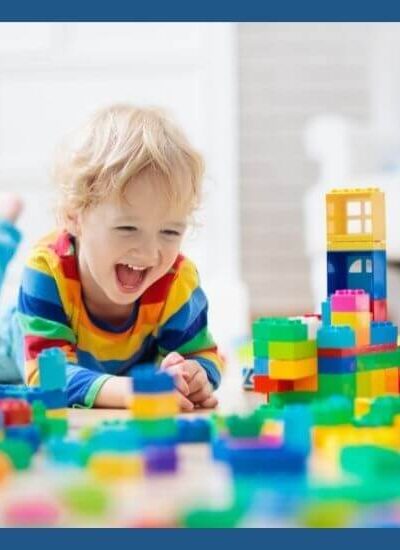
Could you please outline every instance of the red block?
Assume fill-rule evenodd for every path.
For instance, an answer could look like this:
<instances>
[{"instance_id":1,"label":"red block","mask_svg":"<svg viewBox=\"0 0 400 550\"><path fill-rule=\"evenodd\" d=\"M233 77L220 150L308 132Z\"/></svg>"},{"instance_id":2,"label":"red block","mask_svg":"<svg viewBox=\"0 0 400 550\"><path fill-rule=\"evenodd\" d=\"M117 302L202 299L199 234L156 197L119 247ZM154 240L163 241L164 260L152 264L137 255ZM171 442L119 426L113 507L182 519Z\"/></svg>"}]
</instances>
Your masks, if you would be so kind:
<instances>
[{"instance_id":1,"label":"red block","mask_svg":"<svg viewBox=\"0 0 400 550\"><path fill-rule=\"evenodd\" d=\"M362 346L351 348L330 348L318 349L318 357L340 358L361 355L365 355L369 353L376 353L388 351L392 351L397 349L397 344L381 344L375 345Z\"/></svg>"},{"instance_id":2,"label":"red block","mask_svg":"<svg viewBox=\"0 0 400 550\"><path fill-rule=\"evenodd\" d=\"M266 394L271 392L276 393L289 391L293 391L294 387L293 381L285 380L272 380L269 376L265 375L254 375L253 379L254 381L254 391L257 392Z\"/></svg>"},{"instance_id":3,"label":"red block","mask_svg":"<svg viewBox=\"0 0 400 550\"><path fill-rule=\"evenodd\" d=\"M3 418L3 422L6 427L10 426L31 424L32 418L32 412L31 407L28 402L18 399L7 398L0 400L0 414Z\"/></svg>"},{"instance_id":4,"label":"red block","mask_svg":"<svg viewBox=\"0 0 400 550\"><path fill-rule=\"evenodd\" d=\"M371 302L371 306L372 320L375 321L387 321L387 300L385 299L383 300L372 300Z\"/></svg>"}]
</instances>

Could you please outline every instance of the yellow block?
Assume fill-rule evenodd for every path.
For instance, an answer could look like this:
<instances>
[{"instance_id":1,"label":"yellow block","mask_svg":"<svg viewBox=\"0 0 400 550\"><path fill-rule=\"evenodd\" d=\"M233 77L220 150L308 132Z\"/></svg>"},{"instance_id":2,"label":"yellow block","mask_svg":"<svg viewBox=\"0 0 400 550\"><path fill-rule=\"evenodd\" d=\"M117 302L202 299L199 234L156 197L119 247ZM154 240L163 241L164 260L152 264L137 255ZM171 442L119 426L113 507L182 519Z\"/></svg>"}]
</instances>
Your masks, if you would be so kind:
<instances>
[{"instance_id":1,"label":"yellow block","mask_svg":"<svg viewBox=\"0 0 400 550\"><path fill-rule=\"evenodd\" d=\"M371 241L375 243L385 242L386 238L385 223L385 204L384 193L376 188L354 188L352 189L335 189L326 195L327 241L331 244L339 241L346 242L356 242L358 247L351 250L363 250L358 244L367 241Z\"/></svg>"},{"instance_id":2,"label":"yellow block","mask_svg":"<svg viewBox=\"0 0 400 550\"><path fill-rule=\"evenodd\" d=\"M4 453L0 452L0 483L4 480L9 477L13 470L13 465L8 456Z\"/></svg>"},{"instance_id":3,"label":"yellow block","mask_svg":"<svg viewBox=\"0 0 400 550\"><path fill-rule=\"evenodd\" d=\"M58 418L63 418L61 419L67 418L67 413L68 409L66 408L63 408L59 409L54 409L46 410L46 417L49 418L53 418L57 419Z\"/></svg>"},{"instance_id":4,"label":"yellow block","mask_svg":"<svg viewBox=\"0 0 400 550\"><path fill-rule=\"evenodd\" d=\"M318 376L317 374L305 378L297 379L299 380L294 380L294 384L293 387L294 391L317 391L318 389Z\"/></svg>"},{"instance_id":5,"label":"yellow block","mask_svg":"<svg viewBox=\"0 0 400 550\"><path fill-rule=\"evenodd\" d=\"M160 394L135 394L130 397L128 403L128 407L134 417L142 419L151 419L171 417L177 415L179 411L177 396L175 392Z\"/></svg>"},{"instance_id":6,"label":"yellow block","mask_svg":"<svg viewBox=\"0 0 400 550\"><path fill-rule=\"evenodd\" d=\"M263 424L261 432L262 435L277 436L281 437L282 435L283 437L283 423L280 421L270 420L266 420Z\"/></svg>"},{"instance_id":7,"label":"yellow block","mask_svg":"<svg viewBox=\"0 0 400 550\"><path fill-rule=\"evenodd\" d=\"M366 371L364 372L356 372L356 396L359 398L372 398L372 384L371 371Z\"/></svg>"},{"instance_id":8,"label":"yellow block","mask_svg":"<svg viewBox=\"0 0 400 550\"><path fill-rule=\"evenodd\" d=\"M365 251L382 250L386 250L387 247L386 242L361 241L341 240L336 241L329 241L327 247L327 251Z\"/></svg>"},{"instance_id":9,"label":"yellow block","mask_svg":"<svg viewBox=\"0 0 400 550\"><path fill-rule=\"evenodd\" d=\"M380 370L370 371L371 377L371 389L372 397L376 397L380 396L385 395L386 391L386 382L385 369Z\"/></svg>"},{"instance_id":10,"label":"yellow block","mask_svg":"<svg viewBox=\"0 0 400 550\"><path fill-rule=\"evenodd\" d=\"M355 332L357 346L370 345L370 336L371 312L331 312L331 323L335 326L350 326Z\"/></svg>"},{"instance_id":11,"label":"yellow block","mask_svg":"<svg viewBox=\"0 0 400 550\"><path fill-rule=\"evenodd\" d=\"M144 471L144 465L143 458L139 455L130 455L107 453L100 453L92 456L89 461L88 466L89 471L97 480L110 481L121 479L138 477L143 475Z\"/></svg>"},{"instance_id":12,"label":"yellow block","mask_svg":"<svg viewBox=\"0 0 400 550\"><path fill-rule=\"evenodd\" d=\"M395 368L385 369L385 387L386 393L398 395L399 393L399 370L396 366Z\"/></svg>"},{"instance_id":13,"label":"yellow block","mask_svg":"<svg viewBox=\"0 0 400 550\"><path fill-rule=\"evenodd\" d=\"M306 359L289 361L281 360L270 360L269 365L269 375L271 379L286 380L296 380L309 377L317 374L317 358L310 358Z\"/></svg>"}]
</instances>

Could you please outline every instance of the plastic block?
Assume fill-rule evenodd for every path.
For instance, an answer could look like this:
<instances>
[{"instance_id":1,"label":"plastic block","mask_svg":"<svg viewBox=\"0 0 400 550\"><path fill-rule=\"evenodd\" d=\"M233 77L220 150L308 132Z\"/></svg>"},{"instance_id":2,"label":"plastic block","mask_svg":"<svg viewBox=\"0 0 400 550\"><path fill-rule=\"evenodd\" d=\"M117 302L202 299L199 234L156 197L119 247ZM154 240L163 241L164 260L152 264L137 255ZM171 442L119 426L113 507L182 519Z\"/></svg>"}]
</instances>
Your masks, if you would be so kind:
<instances>
[{"instance_id":1,"label":"plastic block","mask_svg":"<svg viewBox=\"0 0 400 550\"><path fill-rule=\"evenodd\" d=\"M333 395L341 395L350 398L354 398L356 394L356 375L352 373L350 374L319 374L319 381L318 396L323 398L332 396Z\"/></svg>"},{"instance_id":2,"label":"plastic block","mask_svg":"<svg viewBox=\"0 0 400 550\"><path fill-rule=\"evenodd\" d=\"M89 453L86 444L76 440L68 440L56 438L49 441L46 446L46 453L50 460L61 465L83 467L87 464Z\"/></svg>"},{"instance_id":3,"label":"plastic block","mask_svg":"<svg viewBox=\"0 0 400 550\"><path fill-rule=\"evenodd\" d=\"M307 456L311 449L311 435L312 417L310 407L303 405L288 405L285 409L283 414L284 426L284 443L285 449L289 449L304 455Z\"/></svg>"},{"instance_id":4,"label":"plastic block","mask_svg":"<svg viewBox=\"0 0 400 550\"><path fill-rule=\"evenodd\" d=\"M269 343L267 340L259 339L254 339L252 343L253 347L253 356L256 358L261 358L263 359L268 358L269 350Z\"/></svg>"},{"instance_id":5,"label":"plastic block","mask_svg":"<svg viewBox=\"0 0 400 550\"><path fill-rule=\"evenodd\" d=\"M327 327L324 326L319 329L317 336L317 348L354 348L356 344L356 340L354 330L347 326Z\"/></svg>"},{"instance_id":6,"label":"plastic block","mask_svg":"<svg viewBox=\"0 0 400 550\"><path fill-rule=\"evenodd\" d=\"M350 424L353 418L353 404L352 400L343 396L333 396L326 399L318 401L312 404L311 408L313 417L314 424L318 426L330 426Z\"/></svg>"},{"instance_id":7,"label":"plastic block","mask_svg":"<svg viewBox=\"0 0 400 550\"><path fill-rule=\"evenodd\" d=\"M370 296L362 289L345 289L343 290L337 290L331 297L331 312L370 312Z\"/></svg>"},{"instance_id":8,"label":"plastic block","mask_svg":"<svg viewBox=\"0 0 400 550\"><path fill-rule=\"evenodd\" d=\"M317 358L310 358L308 359L303 359L290 361L276 360L270 360L269 367L269 375L272 380L295 380L308 377L317 374Z\"/></svg>"},{"instance_id":9,"label":"plastic block","mask_svg":"<svg viewBox=\"0 0 400 550\"><path fill-rule=\"evenodd\" d=\"M177 437L178 443L205 443L210 441L211 437L211 424L209 418L200 418L193 418L195 419L178 418L177 421L178 436Z\"/></svg>"},{"instance_id":10,"label":"plastic block","mask_svg":"<svg viewBox=\"0 0 400 550\"><path fill-rule=\"evenodd\" d=\"M134 393L143 393L147 394L152 393L156 393L171 392L175 390L173 377L166 372L155 369L137 369L139 370L133 374L133 389Z\"/></svg>"},{"instance_id":11,"label":"plastic block","mask_svg":"<svg viewBox=\"0 0 400 550\"><path fill-rule=\"evenodd\" d=\"M237 526L244 514L244 509L240 506L235 506L235 507L223 509L197 508L185 513L180 523L181 523L183 527L195 529L204 528L232 528Z\"/></svg>"},{"instance_id":12,"label":"plastic block","mask_svg":"<svg viewBox=\"0 0 400 550\"><path fill-rule=\"evenodd\" d=\"M40 386L41 390L63 390L66 386L66 369L67 361L64 352L58 348L50 348L41 352L38 357L38 362Z\"/></svg>"},{"instance_id":13,"label":"plastic block","mask_svg":"<svg viewBox=\"0 0 400 550\"><path fill-rule=\"evenodd\" d=\"M156 421L150 420L141 420L137 419L133 420L132 425L137 431L140 439L159 439L176 440L178 433L176 419L174 418L167 418L165 419L157 419Z\"/></svg>"},{"instance_id":14,"label":"plastic block","mask_svg":"<svg viewBox=\"0 0 400 550\"><path fill-rule=\"evenodd\" d=\"M134 452L141 449L140 437L137 429L133 427L113 426L103 426L102 428L93 433L87 443L88 451L90 454L103 451L124 452Z\"/></svg>"},{"instance_id":15,"label":"plastic block","mask_svg":"<svg viewBox=\"0 0 400 550\"><path fill-rule=\"evenodd\" d=\"M307 339L307 326L298 320L291 320L287 318L261 318L253 323L252 327L253 337L255 339L260 339L270 341L299 341Z\"/></svg>"},{"instance_id":16,"label":"plastic block","mask_svg":"<svg viewBox=\"0 0 400 550\"><path fill-rule=\"evenodd\" d=\"M140 455L128 454L116 454L104 452L90 456L87 467L90 474L100 481L112 481L122 479L129 479L142 476L144 472L144 466L143 459Z\"/></svg>"},{"instance_id":17,"label":"plastic block","mask_svg":"<svg viewBox=\"0 0 400 550\"><path fill-rule=\"evenodd\" d=\"M59 409L48 409L46 412L46 418L54 418L67 419L68 417L68 409L66 408L61 408Z\"/></svg>"},{"instance_id":18,"label":"plastic block","mask_svg":"<svg viewBox=\"0 0 400 550\"><path fill-rule=\"evenodd\" d=\"M385 449L372 445L360 445L358 446L349 446L343 449L341 455L341 466L346 471L367 480L372 477L377 477L380 479L387 476L391 479L400 477L400 456L398 452L390 449Z\"/></svg>"},{"instance_id":19,"label":"plastic block","mask_svg":"<svg viewBox=\"0 0 400 550\"><path fill-rule=\"evenodd\" d=\"M257 448L230 449L228 455L228 462L234 475L250 475L252 476L261 474L266 475L274 475L278 474L291 475L304 475L306 468L306 459L305 454L286 449L277 449L266 446L265 448L255 447Z\"/></svg>"},{"instance_id":20,"label":"plastic block","mask_svg":"<svg viewBox=\"0 0 400 550\"><path fill-rule=\"evenodd\" d=\"M362 398L372 398L372 380L370 372L356 372L356 393L357 397Z\"/></svg>"},{"instance_id":21,"label":"plastic block","mask_svg":"<svg viewBox=\"0 0 400 550\"><path fill-rule=\"evenodd\" d=\"M355 373L357 364L355 356L351 356L347 357L336 358L332 357L318 357L318 374L336 374Z\"/></svg>"},{"instance_id":22,"label":"plastic block","mask_svg":"<svg viewBox=\"0 0 400 550\"><path fill-rule=\"evenodd\" d=\"M345 242L371 240L375 242L385 241L386 237L385 216L385 198L384 193L377 188L350 188L346 189L335 189L326 194L327 238L328 242ZM357 223L352 225L348 222L353 219L359 222L359 231L357 231ZM360 222L366 218L371 222L367 225Z\"/></svg>"},{"instance_id":23,"label":"plastic block","mask_svg":"<svg viewBox=\"0 0 400 550\"><path fill-rule=\"evenodd\" d=\"M255 369L246 367L242 369L242 388L245 390L253 390L254 388L254 383L253 378L254 374L254 370Z\"/></svg>"},{"instance_id":24,"label":"plastic block","mask_svg":"<svg viewBox=\"0 0 400 550\"><path fill-rule=\"evenodd\" d=\"M38 450L41 442L41 434L39 428L32 424L30 425L19 425L9 426L6 430L5 434L7 439L19 440L23 441L29 444L31 448L34 453Z\"/></svg>"},{"instance_id":25,"label":"plastic block","mask_svg":"<svg viewBox=\"0 0 400 550\"><path fill-rule=\"evenodd\" d=\"M46 528L59 526L61 515L61 510L58 504L52 500L40 500L36 499L18 500L7 504L4 511L4 522L7 527L18 527L37 528L41 527Z\"/></svg>"},{"instance_id":26,"label":"plastic block","mask_svg":"<svg viewBox=\"0 0 400 550\"><path fill-rule=\"evenodd\" d=\"M145 457L145 470L147 474L160 474L176 472L178 468L178 459L177 452L175 447L162 447L164 448L155 447L147 450Z\"/></svg>"},{"instance_id":27,"label":"plastic block","mask_svg":"<svg viewBox=\"0 0 400 550\"><path fill-rule=\"evenodd\" d=\"M58 437L63 437L67 434L68 430L68 420L61 418L47 418L44 425L45 433L45 438Z\"/></svg>"},{"instance_id":28,"label":"plastic block","mask_svg":"<svg viewBox=\"0 0 400 550\"><path fill-rule=\"evenodd\" d=\"M86 482L80 483L73 483L66 486L61 495L61 499L71 513L81 517L94 518L103 517L109 509L108 495L105 488L98 484Z\"/></svg>"},{"instance_id":29,"label":"plastic block","mask_svg":"<svg viewBox=\"0 0 400 550\"><path fill-rule=\"evenodd\" d=\"M307 326L307 340L316 340L316 335L318 330L322 324L321 315L313 313L311 314L307 314L300 316L294 317L290 317L290 320L298 320Z\"/></svg>"},{"instance_id":30,"label":"plastic block","mask_svg":"<svg viewBox=\"0 0 400 550\"><path fill-rule=\"evenodd\" d=\"M261 414L257 410L251 414L246 416L242 416L236 415L227 416L225 420L226 426L228 430L229 435L236 438L242 438L257 437L260 435L262 427L264 420Z\"/></svg>"},{"instance_id":31,"label":"plastic block","mask_svg":"<svg viewBox=\"0 0 400 550\"><path fill-rule=\"evenodd\" d=\"M318 357L330 357L337 358L353 356L363 355L371 353L377 353L389 351L393 351L397 349L397 344L382 344L378 345L373 345L363 346L351 348L341 348L343 349L335 348L322 348L318 350Z\"/></svg>"},{"instance_id":32,"label":"plastic block","mask_svg":"<svg viewBox=\"0 0 400 550\"><path fill-rule=\"evenodd\" d=\"M332 312L331 320L333 326L349 326L356 330L360 328L370 328L371 320L371 315L369 311L365 311L361 312L352 312L348 313L344 312Z\"/></svg>"},{"instance_id":33,"label":"plastic block","mask_svg":"<svg viewBox=\"0 0 400 550\"><path fill-rule=\"evenodd\" d=\"M15 439L5 439L2 441L0 441L0 454L2 453L6 455L9 459L16 470L24 470L29 468L30 466L33 453L31 446L26 441Z\"/></svg>"},{"instance_id":34,"label":"plastic block","mask_svg":"<svg viewBox=\"0 0 400 550\"><path fill-rule=\"evenodd\" d=\"M13 470L13 466L11 461L9 457L5 453L0 451L0 484L12 474Z\"/></svg>"},{"instance_id":35,"label":"plastic block","mask_svg":"<svg viewBox=\"0 0 400 550\"><path fill-rule=\"evenodd\" d=\"M255 357L254 362L254 374L263 374L267 375L269 371L269 360L265 358Z\"/></svg>"},{"instance_id":36,"label":"plastic block","mask_svg":"<svg viewBox=\"0 0 400 550\"><path fill-rule=\"evenodd\" d=\"M308 391L312 391L314 392L318 390L318 374L312 376L300 379L294 381L293 386L294 391L299 392Z\"/></svg>"},{"instance_id":37,"label":"plastic block","mask_svg":"<svg viewBox=\"0 0 400 550\"><path fill-rule=\"evenodd\" d=\"M371 309L372 317L374 321L386 321L388 316L387 307L387 302L386 298L381 300L372 300L371 305Z\"/></svg>"},{"instance_id":38,"label":"plastic block","mask_svg":"<svg viewBox=\"0 0 400 550\"><path fill-rule=\"evenodd\" d=\"M309 391L285 391L287 392L273 393L269 394L268 403L274 407L281 408L289 404L298 403L310 403L315 399L319 392Z\"/></svg>"},{"instance_id":39,"label":"plastic block","mask_svg":"<svg viewBox=\"0 0 400 550\"><path fill-rule=\"evenodd\" d=\"M149 419L166 418L176 416L179 411L178 401L176 392L175 391L171 393L153 394L147 394L141 393L132 395L128 401L128 408L134 417L140 419Z\"/></svg>"},{"instance_id":40,"label":"plastic block","mask_svg":"<svg viewBox=\"0 0 400 550\"><path fill-rule=\"evenodd\" d=\"M31 406L26 401L19 399L6 398L0 400L0 412L2 413L3 423L5 427L17 425L23 425L30 424L32 420L32 413Z\"/></svg>"},{"instance_id":41,"label":"plastic block","mask_svg":"<svg viewBox=\"0 0 400 550\"><path fill-rule=\"evenodd\" d=\"M68 404L66 391L61 390L47 390L41 392L40 399L43 403L47 409L57 409L66 408Z\"/></svg>"},{"instance_id":42,"label":"plastic block","mask_svg":"<svg viewBox=\"0 0 400 550\"><path fill-rule=\"evenodd\" d=\"M368 371L395 367L399 367L400 363L400 349L398 348L394 351L390 351L379 353L373 353L366 355L362 355L357 357L357 371Z\"/></svg>"},{"instance_id":43,"label":"plastic block","mask_svg":"<svg viewBox=\"0 0 400 550\"><path fill-rule=\"evenodd\" d=\"M263 393L276 392L285 392L293 390L293 382L289 380L272 380L269 376L265 375L254 375L254 388L255 392Z\"/></svg>"},{"instance_id":44,"label":"plastic block","mask_svg":"<svg viewBox=\"0 0 400 550\"><path fill-rule=\"evenodd\" d=\"M386 394L386 379L385 375L386 369L376 370L370 372L371 377L372 397L382 396Z\"/></svg>"},{"instance_id":45,"label":"plastic block","mask_svg":"<svg viewBox=\"0 0 400 550\"><path fill-rule=\"evenodd\" d=\"M385 394L394 394L399 395L399 368L390 368L385 370Z\"/></svg>"},{"instance_id":46,"label":"plastic block","mask_svg":"<svg viewBox=\"0 0 400 550\"><path fill-rule=\"evenodd\" d=\"M398 332L397 327L390 322L386 321L387 322L371 322L371 345L388 344L397 344Z\"/></svg>"},{"instance_id":47,"label":"plastic block","mask_svg":"<svg viewBox=\"0 0 400 550\"><path fill-rule=\"evenodd\" d=\"M271 341L269 345L269 358L276 360L297 360L311 358L316 356L316 342L311 340L304 340L306 341L288 342L275 342Z\"/></svg>"},{"instance_id":48,"label":"plastic block","mask_svg":"<svg viewBox=\"0 0 400 550\"><path fill-rule=\"evenodd\" d=\"M327 326L331 325L331 308L330 303L329 301L325 301L321 303L322 323L323 326Z\"/></svg>"}]
</instances>

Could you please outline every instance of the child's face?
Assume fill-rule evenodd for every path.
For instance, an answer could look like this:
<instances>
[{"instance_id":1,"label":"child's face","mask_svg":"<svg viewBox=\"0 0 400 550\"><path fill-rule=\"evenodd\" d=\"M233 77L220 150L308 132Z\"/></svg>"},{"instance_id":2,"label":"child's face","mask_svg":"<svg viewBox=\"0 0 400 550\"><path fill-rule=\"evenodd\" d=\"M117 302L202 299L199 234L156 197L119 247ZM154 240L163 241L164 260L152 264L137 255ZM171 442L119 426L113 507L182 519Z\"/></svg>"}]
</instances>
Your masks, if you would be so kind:
<instances>
[{"instance_id":1,"label":"child's face","mask_svg":"<svg viewBox=\"0 0 400 550\"><path fill-rule=\"evenodd\" d=\"M138 299L151 285L169 271L178 254L187 223L188 213L169 207L166 200L148 176L143 177L128 185L123 198L110 198L84 212L76 222L79 265L84 294L88 303L103 306L128 306Z\"/></svg>"}]
</instances>

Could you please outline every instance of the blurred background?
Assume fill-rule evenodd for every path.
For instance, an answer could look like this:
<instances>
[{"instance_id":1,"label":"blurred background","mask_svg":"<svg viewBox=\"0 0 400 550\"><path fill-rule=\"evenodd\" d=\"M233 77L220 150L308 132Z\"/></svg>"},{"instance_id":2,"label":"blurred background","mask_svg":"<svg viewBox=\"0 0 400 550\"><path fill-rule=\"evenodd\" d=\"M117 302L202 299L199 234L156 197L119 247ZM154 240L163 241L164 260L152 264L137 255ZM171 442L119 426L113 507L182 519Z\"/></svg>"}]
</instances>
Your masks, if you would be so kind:
<instances>
[{"instance_id":1,"label":"blurred background","mask_svg":"<svg viewBox=\"0 0 400 550\"><path fill-rule=\"evenodd\" d=\"M260 315L287 315L316 311L325 291L325 254L324 193L332 187L379 186L387 192L388 211L389 300L392 299L392 316L396 316L397 276L400 253L399 201L400 195L400 24L271 24L138 23L0 24L0 188L20 191L28 204L20 224L26 239L9 273L2 304L15 296L20 270L29 245L55 224L52 214L51 160L56 144L94 109L116 101L165 106L173 114L195 144L205 155L207 166L204 206L198 214L199 225L186 238L185 249L198 264L204 287L209 294L211 328L225 349L248 332L250 319Z\"/></svg>"}]
</instances>

